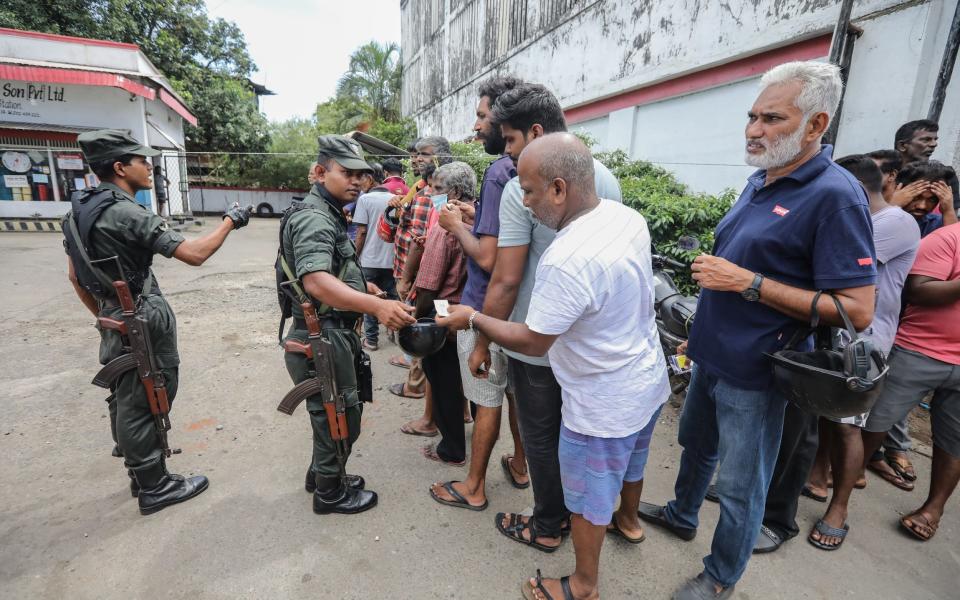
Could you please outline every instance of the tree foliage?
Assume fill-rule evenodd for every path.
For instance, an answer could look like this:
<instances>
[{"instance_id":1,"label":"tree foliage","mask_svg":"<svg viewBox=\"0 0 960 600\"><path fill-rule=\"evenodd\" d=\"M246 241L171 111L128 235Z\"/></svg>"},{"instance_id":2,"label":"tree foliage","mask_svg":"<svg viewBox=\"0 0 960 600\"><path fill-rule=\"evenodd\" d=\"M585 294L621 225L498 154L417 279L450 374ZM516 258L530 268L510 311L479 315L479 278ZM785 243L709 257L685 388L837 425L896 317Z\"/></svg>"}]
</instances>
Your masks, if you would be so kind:
<instances>
[{"instance_id":1,"label":"tree foliage","mask_svg":"<svg viewBox=\"0 0 960 600\"><path fill-rule=\"evenodd\" d=\"M265 150L269 140L266 136L266 120L258 111L247 79L255 68L242 33L234 23L208 16L204 0L5 0L0 11L0 26L137 44L145 54L170 81L177 93L184 97L199 121L198 127L187 126L188 150L237 151L253 152Z\"/></svg>"},{"instance_id":2,"label":"tree foliage","mask_svg":"<svg viewBox=\"0 0 960 600\"><path fill-rule=\"evenodd\" d=\"M620 182L624 203L641 213L646 219L656 252L690 264L699 253L712 251L716 226L731 207L736 198L734 190L727 190L718 195L693 193L670 172L654 164L640 160L632 160L622 151L616 151L596 154L596 158L609 168ZM695 294L699 289L687 271L675 273L674 280L684 293ZM691 251L681 249L677 242L679 237L684 235L696 237L700 243L699 249Z\"/></svg>"},{"instance_id":3,"label":"tree foliage","mask_svg":"<svg viewBox=\"0 0 960 600\"><path fill-rule=\"evenodd\" d=\"M400 47L395 43L380 44L375 41L371 41L355 50L351 55L348 70L340 79L337 86L336 98L353 100L362 109L364 116L371 121L383 120L393 122L400 121L400 96L402 80L402 70L400 56Z\"/></svg>"}]
</instances>

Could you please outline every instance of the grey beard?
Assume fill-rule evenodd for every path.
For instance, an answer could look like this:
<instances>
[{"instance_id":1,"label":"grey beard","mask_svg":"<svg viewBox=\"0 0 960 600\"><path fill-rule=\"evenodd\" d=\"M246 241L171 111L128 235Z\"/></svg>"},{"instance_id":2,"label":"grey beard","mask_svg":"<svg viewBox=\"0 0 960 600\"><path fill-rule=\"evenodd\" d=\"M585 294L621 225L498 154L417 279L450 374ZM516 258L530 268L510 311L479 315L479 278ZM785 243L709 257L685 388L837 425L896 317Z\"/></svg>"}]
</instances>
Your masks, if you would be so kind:
<instances>
[{"instance_id":1,"label":"grey beard","mask_svg":"<svg viewBox=\"0 0 960 600\"><path fill-rule=\"evenodd\" d=\"M756 155L745 153L745 164L762 169L767 170L781 167L788 164L800 154L802 147L802 139L804 132L804 128L802 124L793 133L779 137L768 143L766 150L762 154Z\"/></svg>"}]
</instances>

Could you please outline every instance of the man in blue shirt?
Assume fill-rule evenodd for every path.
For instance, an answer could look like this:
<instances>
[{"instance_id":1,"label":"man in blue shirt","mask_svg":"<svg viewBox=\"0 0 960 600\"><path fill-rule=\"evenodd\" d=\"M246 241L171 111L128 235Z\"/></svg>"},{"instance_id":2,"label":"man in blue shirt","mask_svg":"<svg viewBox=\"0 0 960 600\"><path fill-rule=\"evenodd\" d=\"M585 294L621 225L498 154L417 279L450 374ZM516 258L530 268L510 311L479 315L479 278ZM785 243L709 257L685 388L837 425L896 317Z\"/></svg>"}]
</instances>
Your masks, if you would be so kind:
<instances>
[{"instance_id":1,"label":"man in blue shirt","mask_svg":"<svg viewBox=\"0 0 960 600\"><path fill-rule=\"evenodd\" d=\"M488 154L501 156L488 167L484 174L472 230L464 225L460 209L454 204L444 204L440 211L439 225L457 239L467 257L467 279L460 302L478 309L482 308L496 257L500 225L499 214L500 200L505 186L516 174L514 163L504 152L505 144L498 125L494 121L492 108L499 96L523 83L519 79L510 76L494 76L480 84L474 132ZM524 488L529 486L525 456L511 396L507 394L507 360L501 349L495 347L491 353L494 360L486 378L476 378L470 372L467 362L476 345L476 332L461 331L457 333L457 346L464 396L477 407L472 435L469 472L465 482L436 482L429 491L436 501L449 505L475 509L486 507L485 482L488 463L500 430L503 399L508 396L510 426L514 444L513 453L502 456L501 464L513 486Z\"/></svg>"},{"instance_id":2,"label":"man in blue shirt","mask_svg":"<svg viewBox=\"0 0 960 600\"><path fill-rule=\"evenodd\" d=\"M717 491L722 509L709 556L704 559L704 571L681 588L673 598L680 600L728 598L745 570L760 529L766 494L778 453L786 401L773 387L771 366L764 353L780 350L797 330L809 322L815 290L828 290L839 299L856 327L863 330L873 319L876 272L868 199L854 177L831 161L832 146L819 143L839 102L842 84L837 66L811 61L786 63L768 71L761 80L761 93L748 113L746 132L746 162L761 169L751 176L737 203L717 226L714 255L700 255L692 265L693 277L703 289L687 352L695 364L679 428L679 443L684 447L673 500L664 506L641 503L640 517L688 540L696 536L699 509L718 463ZM839 326L842 322L831 298L825 293L816 304L822 323Z\"/></svg>"}]
</instances>

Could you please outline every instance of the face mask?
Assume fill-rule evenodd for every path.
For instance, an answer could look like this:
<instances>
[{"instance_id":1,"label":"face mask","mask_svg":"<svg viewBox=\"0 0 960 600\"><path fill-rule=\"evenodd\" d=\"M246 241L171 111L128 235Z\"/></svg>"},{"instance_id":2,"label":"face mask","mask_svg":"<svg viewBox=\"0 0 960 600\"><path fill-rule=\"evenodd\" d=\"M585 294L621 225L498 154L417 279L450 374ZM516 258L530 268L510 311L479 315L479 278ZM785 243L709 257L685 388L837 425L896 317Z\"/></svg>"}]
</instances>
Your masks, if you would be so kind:
<instances>
[{"instance_id":1,"label":"face mask","mask_svg":"<svg viewBox=\"0 0 960 600\"><path fill-rule=\"evenodd\" d=\"M440 210L442 206L448 202L448 194L438 194L431 196L431 200L435 209Z\"/></svg>"}]
</instances>

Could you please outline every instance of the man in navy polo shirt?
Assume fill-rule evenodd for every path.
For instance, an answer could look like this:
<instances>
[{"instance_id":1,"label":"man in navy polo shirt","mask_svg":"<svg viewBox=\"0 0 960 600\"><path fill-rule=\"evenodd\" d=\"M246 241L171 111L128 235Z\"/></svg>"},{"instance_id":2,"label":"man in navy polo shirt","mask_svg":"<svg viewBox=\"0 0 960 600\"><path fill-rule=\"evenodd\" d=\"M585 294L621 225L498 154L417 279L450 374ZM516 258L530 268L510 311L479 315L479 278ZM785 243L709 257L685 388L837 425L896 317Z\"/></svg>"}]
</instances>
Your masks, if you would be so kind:
<instances>
[{"instance_id":1,"label":"man in navy polo shirt","mask_svg":"<svg viewBox=\"0 0 960 600\"><path fill-rule=\"evenodd\" d=\"M786 401L773 387L771 366L764 353L780 350L797 330L809 322L815 290L828 290L840 300L858 330L869 325L873 317L876 271L868 199L854 177L831 161L832 146L819 143L840 100L842 84L837 66L813 61L787 63L772 69L761 78L761 93L748 113L746 132L746 162L761 169L751 176L737 203L717 226L714 255L700 255L693 264L693 275L703 289L687 352L695 365L679 427L679 442L684 449L675 488L676 499L663 506L641 503L640 517L688 540L696 536L699 510L716 467L721 514L702 573L686 583L673 598L681 600L730 597L748 562L761 525L766 494L778 452ZM830 297L825 293L816 305L823 323L841 325L841 319Z\"/></svg>"}]
</instances>

